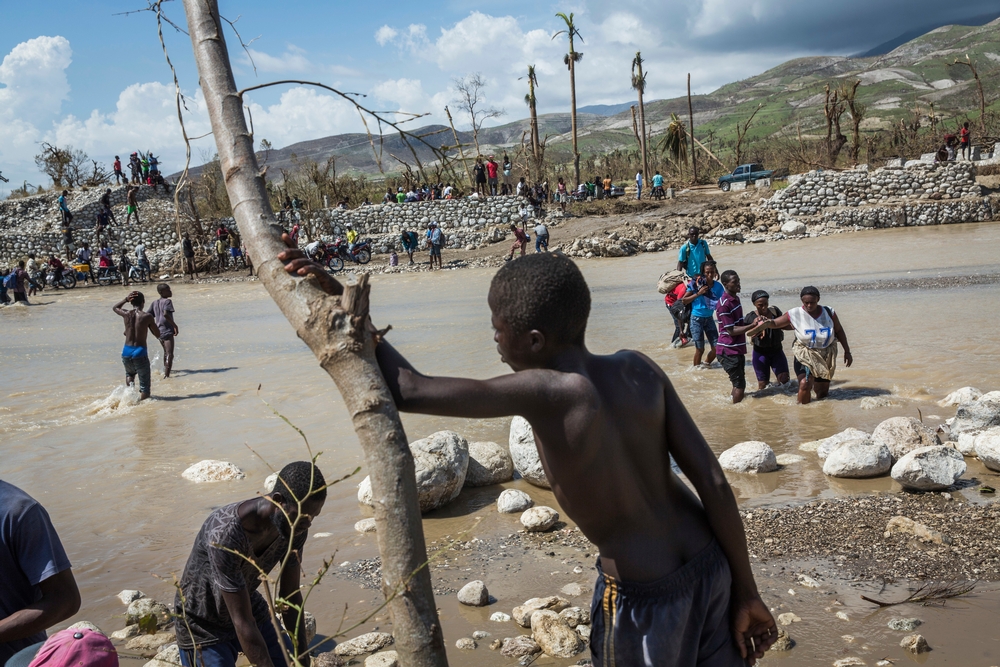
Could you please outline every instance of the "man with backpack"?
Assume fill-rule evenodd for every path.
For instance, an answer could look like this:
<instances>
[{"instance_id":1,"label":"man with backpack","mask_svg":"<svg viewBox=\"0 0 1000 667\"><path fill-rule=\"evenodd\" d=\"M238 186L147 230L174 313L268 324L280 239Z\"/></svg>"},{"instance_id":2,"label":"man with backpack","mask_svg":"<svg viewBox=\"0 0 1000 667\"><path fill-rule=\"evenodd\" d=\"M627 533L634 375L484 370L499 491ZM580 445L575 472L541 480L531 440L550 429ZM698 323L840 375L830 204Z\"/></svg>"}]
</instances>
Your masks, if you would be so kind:
<instances>
[{"instance_id":1,"label":"man with backpack","mask_svg":"<svg viewBox=\"0 0 1000 667\"><path fill-rule=\"evenodd\" d=\"M28 301L24 286L25 282L28 278L28 274L25 270L25 264L23 260L18 262L18 266L12 270L4 280L4 287L12 294L14 303L21 302L28 306Z\"/></svg>"},{"instance_id":2,"label":"man with backpack","mask_svg":"<svg viewBox=\"0 0 1000 667\"><path fill-rule=\"evenodd\" d=\"M706 261L715 261L705 240L700 238L700 230L696 227L690 227L687 240L680 248L676 270L686 272L688 276L699 276L702 264Z\"/></svg>"}]
</instances>

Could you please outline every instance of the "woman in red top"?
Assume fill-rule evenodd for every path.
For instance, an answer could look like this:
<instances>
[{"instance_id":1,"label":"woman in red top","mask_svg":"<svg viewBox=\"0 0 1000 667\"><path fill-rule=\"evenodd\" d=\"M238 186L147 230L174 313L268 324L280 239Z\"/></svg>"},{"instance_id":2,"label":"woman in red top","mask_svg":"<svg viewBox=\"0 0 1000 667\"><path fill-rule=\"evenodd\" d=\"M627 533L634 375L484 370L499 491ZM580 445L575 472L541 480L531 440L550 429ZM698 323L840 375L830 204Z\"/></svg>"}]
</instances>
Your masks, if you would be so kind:
<instances>
[{"instance_id":1,"label":"woman in red top","mask_svg":"<svg viewBox=\"0 0 1000 667\"><path fill-rule=\"evenodd\" d=\"M971 160L971 151L970 147L971 141L971 137L969 127L969 123L965 122L959 133L960 139L960 150L961 158Z\"/></svg>"},{"instance_id":2,"label":"woman in red top","mask_svg":"<svg viewBox=\"0 0 1000 667\"><path fill-rule=\"evenodd\" d=\"M671 342L674 347L682 347L689 342L688 327L690 319L690 308L684 306L681 300L686 292L687 288L685 282L680 282L673 290L665 295L665 304L674 322L675 327Z\"/></svg>"},{"instance_id":3,"label":"woman in red top","mask_svg":"<svg viewBox=\"0 0 1000 667\"><path fill-rule=\"evenodd\" d=\"M515 239L511 247L510 255L508 256L507 261L510 261L513 257L515 251L520 249L520 256L524 257L526 248L529 238L525 231L519 228L515 225L511 223L510 228L514 235Z\"/></svg>"}]
</instances>

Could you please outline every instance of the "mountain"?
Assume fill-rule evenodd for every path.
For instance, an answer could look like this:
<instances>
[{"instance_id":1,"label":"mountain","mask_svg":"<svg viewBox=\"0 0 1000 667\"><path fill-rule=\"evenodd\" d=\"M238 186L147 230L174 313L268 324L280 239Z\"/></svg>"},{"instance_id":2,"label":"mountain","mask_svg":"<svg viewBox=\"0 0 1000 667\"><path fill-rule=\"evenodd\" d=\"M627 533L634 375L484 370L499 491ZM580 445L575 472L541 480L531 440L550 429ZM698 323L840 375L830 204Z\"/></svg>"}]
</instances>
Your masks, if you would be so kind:
<instances>
[{"instance_id":1,"label":"mountain","mask_svg":"<svg viewBox=\"0 0 1000 667\"><path fill-rule=\"evenodd\" d=\"M629 111L630 107L638 103L634 101L617 104L603 105L590 105L578 108L578 113L583 113L592 114L600 116L610 116Z\"/></svg>"},{"instance_id":2,"label":"mountain","mask_svg":"<svg viewBox=\"0 0 1000 667\"><path fill-rule=\"evenodd\" d=\"M852 58L868 58L887 54L898 47L929 32L948 24L942 23L935 23L906 32L892 39L882 43L865 52L853 55ZM998 13L992 13L960 19L954 23L965 26L981 26L998 18Z\"/></svg>"},{"instance_id":3,"label":"mountain","mask_svg":"<svg viewBox=\"0 0 1000 667\"><path fill-rule=\"evenodd\" d=\"M731 146L735 139L737 125L761 106L747 135L750 141L798 133L812 137L824 132L824 88L860 80L856 99L868 108L862 127L864 131L889 130L901 120L912 120L915 109L925 115L933 104L935 115L953 129L968 114L978 114L978 93L969 68L952 64L968 55L978 67L990 111L1000 112L1000 18L983 25L938 27L881 54L862 57L822 56L794 59L748 79L727 84L713 92L692 97L697 138L717 146ZM378 169L366 134L347 134L306 141L271 152L267 162L272 178L276 171L306 159L322 162L329 156L337 156L337 171L376 174ZM579 143L584 159L619 149L636 150L629 102L618 105L595 105L581 108L578 113ZM546 139L546 158L560 164L572 160L569 113L539 115L540 135ZM526 139L530 121L524 119L479 131L479 143L483 154L508 152L512 159ZM656 142L675 114L687 120L687 97L649 101L644 110ZM389 153L410 161L408 148L397 137L385 137L383 147L383 170L400 172L399 164ZM450 127L433 126L416 130L420 134L434 133L429 140L435 145L455 145ZM458 132L467 154L475 152L471 132ZM417 150L422 161L432 160L434 154L427 148ZM733 156L731 148L723 148L721 159ZM623 109L608 116L617 106Z\"/></svg>"}]
</instances>

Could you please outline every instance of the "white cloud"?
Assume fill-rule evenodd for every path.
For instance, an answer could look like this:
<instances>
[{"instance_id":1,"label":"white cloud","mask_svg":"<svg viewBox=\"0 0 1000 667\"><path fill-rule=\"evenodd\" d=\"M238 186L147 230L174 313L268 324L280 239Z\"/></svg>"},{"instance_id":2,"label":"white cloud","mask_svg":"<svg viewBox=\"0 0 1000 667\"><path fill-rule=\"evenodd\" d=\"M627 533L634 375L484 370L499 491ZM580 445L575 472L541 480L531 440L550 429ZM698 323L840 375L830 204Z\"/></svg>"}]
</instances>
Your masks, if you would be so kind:
<instances>
[{"instance_id":1,"label":"white cloud","mask_svg":"<svg viewBox=\"0 0 1000 667\"><path fill-rule=\"evenodd\" d=\"M426 110L428 100L419 79L399 78L401 79L383 81L375 86L371 92L374 97L383 102L396 104L399 110L414 112L418 110Z\"/></svg>"},{"instance_id":2,"label":"white cloud","mask_svg":"<svg viewBox=\"0 0 1000 667\"><path fill-rule=\"evenodd\" d=\"M68 40L61 36L41 36L16 45L0 64L0 81L5 87L0 89L0 118L4 119L49 117L59 112L62 102L68 97L69 85L64 71L71 64L72 52Z\"/></svg>"},{"instance_id":3,"label":"white cloud","mask_svg":"<svg viewBox=\"0 0 1000 667\"><path fill-rule=\"evenodd\" d=\"M345 132L358 130L359 121L354 106L342 99L318 92L315 88L298 86L285 91L276 104L265 106L249 101L256 140L267 139L275 146L282 147L297 142Z\"/></svg>"},{"instance_id":4,"label":"white cloud","mask_svg":"<svg viewBox=\"0 0 1000 667\"><path fill-rule=\"evenodd\" d=\"M398 31L388 25L384 25L378 29L375 34L375 40L380 46L384 46L388 43L394 41L398 35Z\"/></svg>"},{"instance_id":5,"label":"white cloud","mask_svg":"<svg viewBox=\"0 0 1000 667\"><path fill-rule=\"evenodd\" d=\"M307 57L305 50L293 45L288 45L284 54L276 56L250 48L248 50L258 71L263 72L303 72L308 71L314 67ZM244 53L247 65L251 64Z\"/></svg>"}]
</instances>

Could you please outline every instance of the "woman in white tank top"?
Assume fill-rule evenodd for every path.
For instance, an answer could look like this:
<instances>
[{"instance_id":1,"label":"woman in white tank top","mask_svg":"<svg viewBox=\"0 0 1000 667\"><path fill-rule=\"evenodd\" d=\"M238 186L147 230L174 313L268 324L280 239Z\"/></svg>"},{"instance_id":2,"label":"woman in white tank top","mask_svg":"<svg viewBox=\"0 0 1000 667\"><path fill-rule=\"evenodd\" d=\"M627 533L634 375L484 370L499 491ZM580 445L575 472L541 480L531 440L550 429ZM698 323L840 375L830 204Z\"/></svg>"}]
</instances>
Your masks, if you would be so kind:
<instances>
[{"instance_id":1,"label":"woman in white tank top","mask_svg":"<svg viewBox=\"0 0 1000 667\"><path fill-rule=\"evenodd\" d=\"M772 321L769 328L794 330L795 338L793 343L794 369L799 380L798 403L805 404L811 402L813 390L818 400L827 396L836 367L837 342L844 348L844 364L850 368L853 361L846 334L834 309L819 305L820 294L817 288L810 286L801 289L800 298L803 306L792 309Z\"/></svg>"}]
</instances>

